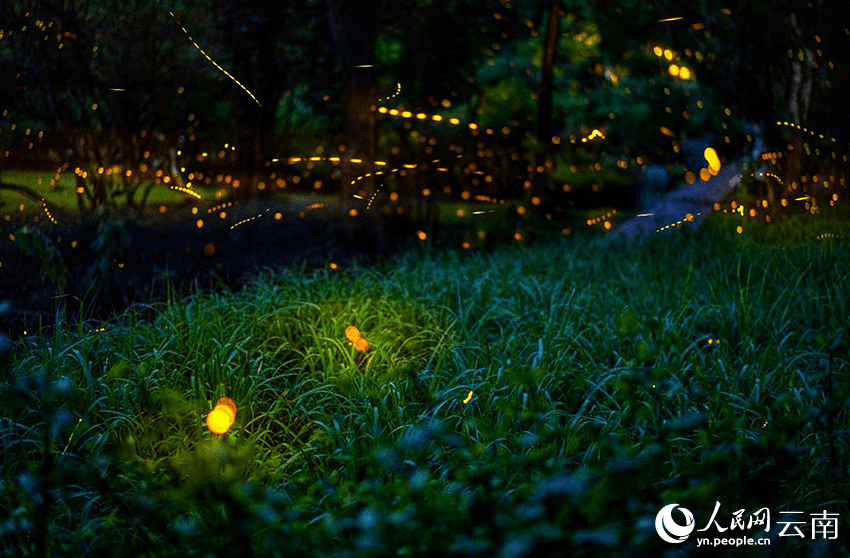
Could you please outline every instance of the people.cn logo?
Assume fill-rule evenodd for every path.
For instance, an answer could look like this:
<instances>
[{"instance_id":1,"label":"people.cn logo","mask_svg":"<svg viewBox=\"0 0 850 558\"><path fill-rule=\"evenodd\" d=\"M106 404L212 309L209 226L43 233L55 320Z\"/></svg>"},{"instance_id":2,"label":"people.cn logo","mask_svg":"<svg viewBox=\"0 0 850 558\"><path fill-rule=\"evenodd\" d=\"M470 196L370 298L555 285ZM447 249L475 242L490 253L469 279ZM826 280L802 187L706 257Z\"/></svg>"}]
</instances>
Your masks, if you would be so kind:
<instances>
[{"instance_id":1,"label":"people.cn logo","mask_svg":"<svg viewBox=\"0 0 850 558\"><path fill-rule=\"evenodd\" d=\"M664 541L676 544L684 542L690 534L695 529L695 520L693 514L687 509L683 507L678 507L684 517L685 524L681 525L674 520L672 516L673 509L677 509L678 504L674 503L665 506L660 510L656 516L655 525L657 533Z\"/></svg>"}]
</instances>

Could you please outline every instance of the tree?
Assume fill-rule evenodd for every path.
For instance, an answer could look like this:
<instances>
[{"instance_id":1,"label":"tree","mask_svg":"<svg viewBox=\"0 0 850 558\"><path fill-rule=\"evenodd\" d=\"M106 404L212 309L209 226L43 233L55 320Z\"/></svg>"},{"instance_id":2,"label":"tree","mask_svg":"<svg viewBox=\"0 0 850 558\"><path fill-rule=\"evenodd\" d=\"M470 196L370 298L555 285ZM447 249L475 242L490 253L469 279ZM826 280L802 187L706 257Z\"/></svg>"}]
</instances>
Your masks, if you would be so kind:
<instances>
[{"instance_id":1,"label":"tree","mask_svg":"<svg viewBox=\"0 0 850 558\"><path fill-rule=\"evenodd\" d=\"M850 117L835 104L836 91L843 91L847 83L847 72L843 65L835 63L850 46L846 26L839 15L847 13L846 3L833 0L819 0L802 3L786 0L768 4L752 0L725 1L705 0L691 3L658 2L649 7L636 1L622 2L616 7L600 9L604 44L609 52L632 50L651 41L666 43L670 48L691 57L696 78L709 96L723 101L723 107L749 120L764 134L767 150L783 152L782 164L783 184L789 188L799 187L803 168L810 157L806 145L815 143L797 127L811 128L817 121L818 132L828 137L846 138ZM777 181L767 190L770 198L776 198L782 186ZM793 122L795 126L776 126L777 121ZM672 15L682 18L674 21L661 21Z\"/></svg>"},{"instance_id":2,"label":"tree","mask_svg":"<svg viewBox=\"0 0 850 558\"><path fill-rule=\"evenodd\" d=\"M372 171L376 160L377 130L376 110L377 106L376 82L374 66L374 47L377 34L377 5L375 0L328 0L330 35L342 51L343 75L342 109L344 154L342 168L340 206L349 236L353 231L352 220L358 213L352 202L355 191L362 189L369 195L375 194L375 184L373 176L363 179L355 186L356 178ZM367 220L370 230L375 234L378 246L383 249L386 243L379 206L363 212L362 218Z\"/></svg>"},{"instance_id":3,"label":"tree","mask_svg":"<svg viewBox=\"0 0 850 558\"><path fill-rule=\"evenodd\" d=\"M0 53L0 64L4 75L14 75L14 94L9 97L9 116L43 132L46 149L38 155L51 157L54 167L76 169L78 202L83 213L99 208L108 209L122 199L128 207L142 210L149 191L158 184L178 185L182 180L170 152L177 148L178 136L187 132L183 84L201 81L194 66L184 58L188 45L167 14L175 5L132 0L119 9L104 0L71 2L27 0L13 3L11 17L18 29L2 41L5 47Z\"/></svg>"}]
</instances>

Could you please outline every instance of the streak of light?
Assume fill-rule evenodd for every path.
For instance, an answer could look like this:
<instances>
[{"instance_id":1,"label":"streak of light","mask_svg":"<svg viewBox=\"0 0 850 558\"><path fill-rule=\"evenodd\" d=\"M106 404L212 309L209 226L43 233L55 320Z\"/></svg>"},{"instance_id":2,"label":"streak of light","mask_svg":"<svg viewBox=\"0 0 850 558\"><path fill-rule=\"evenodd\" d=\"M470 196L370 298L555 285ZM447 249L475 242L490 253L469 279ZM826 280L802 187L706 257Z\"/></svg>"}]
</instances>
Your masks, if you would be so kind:
<instances>
[{"instance_id":1,"label":"streak of light","mask_svg":"<svg viewBox=\"0 0 850 558\"><path fill-rule=\"evenodd\" d=\"M262 106L258 99L241 83L233 76L229 73L209 56L191 36L187 30L178 19L173 12L169 11L169 13L182 30L189 40L204 57L248 94L259 106Z\"/></svg>"},{"instance_id":2,"label":"streak of light","mask_svg":"<svg viewBox=\"0 0 850 558\"><path fill-rule=\"evenodd\" d=\"M660 19L662 20L657 20L657 22L667 22L681 20L685 18L681 17L670 17L672 18Z\"/></svg>"},{"instance_id":3,"label":"streak of light","mask_svg":"<svg viewBox=\"0 0 850 558\"><path fill-rule=\"evenodd\" d=\"M262 213L254 216L243 220L238 222L230 227L231 230L236 227L247 222L254 220L269 212L271 210L268 208Z\"/></svg>"}]
</instances>

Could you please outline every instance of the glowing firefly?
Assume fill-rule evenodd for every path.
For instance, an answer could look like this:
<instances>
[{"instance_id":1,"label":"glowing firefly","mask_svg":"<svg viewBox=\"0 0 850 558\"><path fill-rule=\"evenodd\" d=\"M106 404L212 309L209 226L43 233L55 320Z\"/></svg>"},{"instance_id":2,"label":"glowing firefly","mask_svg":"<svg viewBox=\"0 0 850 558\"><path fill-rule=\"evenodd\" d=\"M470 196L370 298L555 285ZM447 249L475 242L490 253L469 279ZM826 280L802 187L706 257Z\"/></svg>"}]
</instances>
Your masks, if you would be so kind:
<instances>
[{"instance_id":1,"label":"glowing firefly","mask_svg":"<svg viewBox=\"0 0 850 558\"><path fill-rule=\"evenodd\" d=\"M173 13L170 10L169 13L182 30L189 40L202 55L243 90L260 106L262 106L256 97L243 85L233 76L211 58L191 36L186 29Z\"/></svg>"},{"instance_id":2,"label":"glowing firefly","mask_svg":"<svg viewBox=\"0 0 850 558\"><path fill-rule=\"evenodd\" d=\"M247 222L254 220L269 212L271 208L268 208L262 213L240 221L230 227L231 230L236 227Z\"/></svg>"},{"instance_id":3,"label":"glowing firefly","mask_svg":"<svg viewBox=\"0 0 850 558\"><path fill-rule=\"evenodd\" d=\"M71 441L76 430L79 425L82 421L82 418L79 418L78 423L75 427L70 436L67 444L62 453L64 455L70 445Z\"/></svg>"},{"instance_id":4,"label":"glowing firefly","mask_svg":"<svg viewBox=\"0 0 850 558\"><path fill-rule=\"evenodd\" d=\"M224 434L229 430L235 421L236 409L235 403L227 397L223 397L218 400L215 407L207 416L206 423L209 430L215 434Z\"/></svg>"},{"instance_id":5,"label":"glowing firefly","mask_svg":"<svg viewBox=\"0 0 850 558\"><path fill-rule=\"evenodd\" d=\"M463 400L463 404L466 404L470 402L473 396L473 391L470 391L466 398Z\"/></svg>"}]
</instances>

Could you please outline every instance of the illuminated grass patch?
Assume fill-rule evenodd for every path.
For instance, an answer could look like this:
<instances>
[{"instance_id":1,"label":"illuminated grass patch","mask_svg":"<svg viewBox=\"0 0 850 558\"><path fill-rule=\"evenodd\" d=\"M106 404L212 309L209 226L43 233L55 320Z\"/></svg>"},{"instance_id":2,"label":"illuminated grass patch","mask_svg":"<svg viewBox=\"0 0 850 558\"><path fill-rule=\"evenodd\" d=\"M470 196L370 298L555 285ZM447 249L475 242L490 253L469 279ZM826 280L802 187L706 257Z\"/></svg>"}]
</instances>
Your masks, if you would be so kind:
<instances>
[{"instance_id":1,"label":"illuminated grass patch","mask_svg":"<svg viewBox=\"0 0 850 558\"><path fill-rule=\"evenodd\" d=\"M706 515L718 500L729 506L843 510L838 500L850 487L834 467L848 463L846 403L848 260L841 238L813 251L810 242L764 246L719 226L709 231L604 247L584 235L525 248L501 248L480 255L412 250L393 263L365 269L268 274L240 294L202 295L169 303L144 322L133 309L104 328L60 329L53 338L29 337L16 348L9 378L0 384L3 424L0 499L5 507L23 506L25 520L40 512L16 488L23 473L53 484L37 458L46 450L61 471L83 471L98 460L111 471L111 479L66 486L52 538L59 548L81 543L90 554L101 548L103 538L84 540L71 528L71 517L93 526L111 522L112 536L128 545L133 520L153 539L159 531L181 533L156 543L167 556L192 548L193 537L243 521L255 534L245 544L294 550L367 519L381 535L379 544L405 545L421 529L460 541L472 528L494 547L505 544L504 534L487 530L503 519L519 525L553 525L572 533L588 522L606 529L634 529L636 513L650 516L672 501ZM227 432L217 436L206 427L207 416L221 397L231 398L239 410ZM152 499L165 520L156 520L116 497L123 491ZM355 541L344 537L312 548L316 555L329 556ZM529 516L529 505L551 506L566 515ZM3 534L8 549L24 543L27 523L18 534ZM647 555L665 544L653 535L639 547ZM552 482L572 486L570 496L546 492ZM483 518L469 520L472 509L488 509ZM354 344L366 337L370 348L359 352Z\"/></svg>"}]
</instances>

